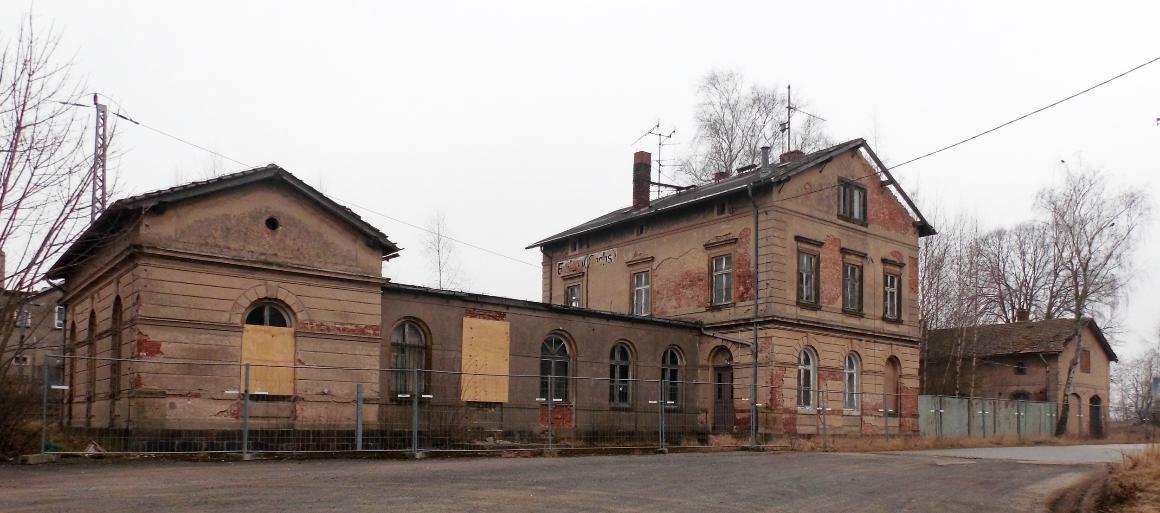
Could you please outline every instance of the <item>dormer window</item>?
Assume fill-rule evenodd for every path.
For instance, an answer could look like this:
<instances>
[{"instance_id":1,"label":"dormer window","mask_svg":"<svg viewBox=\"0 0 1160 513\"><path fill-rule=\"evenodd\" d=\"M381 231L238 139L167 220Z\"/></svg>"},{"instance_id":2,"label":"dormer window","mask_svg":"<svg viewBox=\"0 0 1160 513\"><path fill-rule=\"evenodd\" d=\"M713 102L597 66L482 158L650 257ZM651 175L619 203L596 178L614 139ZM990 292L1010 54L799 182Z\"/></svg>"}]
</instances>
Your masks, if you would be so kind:
<instances>
[{"instance_id":1,"label":"dormer window","mask_svg":"<svg viewBox=\"0 0 1160 513\"><path fill-rule=\"evenodd\" d=\"M838 216L843 219L849 221L864 224L866 223L866 188L852 181L843 180L839 185L839 201Z\"/></svg>"}]
</instances>

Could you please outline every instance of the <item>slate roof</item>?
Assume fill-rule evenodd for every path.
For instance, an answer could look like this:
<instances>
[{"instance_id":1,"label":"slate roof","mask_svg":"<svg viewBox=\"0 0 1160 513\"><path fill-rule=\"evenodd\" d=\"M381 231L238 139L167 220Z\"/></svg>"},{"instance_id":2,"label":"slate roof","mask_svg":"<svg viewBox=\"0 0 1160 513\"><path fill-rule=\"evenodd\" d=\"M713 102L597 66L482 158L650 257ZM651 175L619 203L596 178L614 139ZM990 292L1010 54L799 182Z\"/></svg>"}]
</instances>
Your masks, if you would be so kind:
<instances>
[{"instance_id":1,"label":"slate roof","mask_svg":"<svg viewBox=\"0 0 1160 513\"><path fill-rule=\"evenodd\" d=\"M630 206L621 208L531 244L526 249L534 248L582 234L637 220L745 190L749 184L754 182L755 172L749 171L736 174L718 182L701 185L650 201L648 208L635 209ZM758 180L756 185L763 185L780 183L803 171L824 163L845 152L865 148L879 168L883 170L890 182L895 183L886 168L871 151L865 141L859 138L807 154L797 160L773 166L775 171ZM917 217L921 235L933 235L935 231L899 186L897 189Z\"/></svg>"},{"instance_id":2,"label":"slate roof","mask_svg":"<svg viewBox=\"0 0 1160 513\"><path fill-rule=\"evenodd\" d=\"M925 342L931 359L940 360L952 357L956 340L963 340L963 357L1006 356L1024 354L1054 354L1061 353L1074 334L1074 319L1066 318L1048 320L974 326L963 328L951 328L928 331ZM1090 327L1096 336L1097 340L1111 361L1118 361L1116 355L1097 324L1091 318L1082 320L1086 327Z\"/></svg>"},{"instance_id":3,"label":"slate roof","mask_svg":"<svg viewBox=\"0 0 1160 513\"><path fill-rule=\"evenodd\" d=\"M306 195L324 209L344 220L382 250L384 259L394 258L401 249L382 232L366 221L350 209L336 202L275 164L260 167L220 176L207 180L190 183L120 199L110 204L54 264L45 276L50 279L60 279L65 277L71 268L81 263L120 227L142 215L148 209L250 184L267 180L280 182Z\"/></svg>"}]
</instances>

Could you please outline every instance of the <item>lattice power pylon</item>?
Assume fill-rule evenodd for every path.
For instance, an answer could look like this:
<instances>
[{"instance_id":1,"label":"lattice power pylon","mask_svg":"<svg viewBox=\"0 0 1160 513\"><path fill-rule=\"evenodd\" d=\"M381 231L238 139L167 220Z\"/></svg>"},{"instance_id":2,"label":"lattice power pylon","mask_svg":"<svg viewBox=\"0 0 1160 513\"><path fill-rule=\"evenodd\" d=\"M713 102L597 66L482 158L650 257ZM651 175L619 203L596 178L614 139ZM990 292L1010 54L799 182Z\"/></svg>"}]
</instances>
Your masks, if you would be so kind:
<instances>
[{"instance_id":1,"label":"lattice power pylon","mask_svg":"<svg viewBox=\"0 0 1160 513\"><path fill-rule=\"evenodd\" d=\"M95 220L105 208L107 198L106 177L107 170L106 166L108 146L107 121L107 106L99 103L97 94L93 94L93 101L96 114L93 164L92 169L92 185L91 220Z\"/></svg>"}]
</instances>

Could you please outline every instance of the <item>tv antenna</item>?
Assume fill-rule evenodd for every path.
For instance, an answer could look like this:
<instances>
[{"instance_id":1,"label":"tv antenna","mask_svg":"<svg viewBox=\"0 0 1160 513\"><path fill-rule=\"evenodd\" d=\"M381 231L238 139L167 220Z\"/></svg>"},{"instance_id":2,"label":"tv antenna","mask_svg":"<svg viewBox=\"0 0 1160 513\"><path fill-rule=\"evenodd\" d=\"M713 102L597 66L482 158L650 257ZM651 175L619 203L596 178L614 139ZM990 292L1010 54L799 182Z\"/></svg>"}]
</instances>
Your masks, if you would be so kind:
<instances>
[{"instance_id":1,"label":"tv antenna","mask_svg":"<svg viewBox=\"0 0 1160 513\"><path fill-rule=\"evenodd\" d=\"M786 104L787 116L785 122L781 124L781 131L786 134L785 152L793 151L792 142L792 117L794 112L798 112L809 117L825 122L827 120L821 117L802 110L798 108L792 102L792 86L787 84L787 93Z\"/></svg>"},{"instance_id":2,"label":"tv antenna","mask_svg":"<svg viewBox=\"0 0 1160 513\"><path fill-rule=\"evenodd\" d=\"M664 147L674 145L675 143L670 142L676 132L675 128L667 131L663 130L661 122L658 120L656 124L631 143L634 145L638 142L647 137L652 136L656 137L656 144L657 148L653 162L655 166L656 180L650 179L650 183L654 188L653 190L659 198L662 188L668 188L676 190L684 190L686 187L664 182L665 179L675 181L670 177L666 176L663 167L672 167L663 160L662 155Z\"/></svg>"}]
</instances>

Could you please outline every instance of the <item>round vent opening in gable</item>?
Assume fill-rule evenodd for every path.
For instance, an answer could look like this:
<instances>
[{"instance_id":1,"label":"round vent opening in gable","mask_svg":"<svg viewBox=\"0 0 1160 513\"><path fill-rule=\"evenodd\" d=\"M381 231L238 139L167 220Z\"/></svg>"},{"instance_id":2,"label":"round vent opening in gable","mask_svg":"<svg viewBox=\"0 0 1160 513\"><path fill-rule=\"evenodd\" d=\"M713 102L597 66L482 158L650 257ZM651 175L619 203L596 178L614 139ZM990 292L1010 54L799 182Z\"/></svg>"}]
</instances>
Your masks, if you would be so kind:
<instances>
[{"instance_id":1,"label":"round vent opening in gable","mask_svg":"<svg viewBox=\"0 0 1160 513\"><path fill-rule=\"evenodd\" d=\"M268 217L265 221L265 225L269 230L273 231L278 229L280 225L278 219L274 217Z\"/></svg>"}]
</instances>

